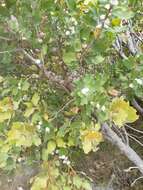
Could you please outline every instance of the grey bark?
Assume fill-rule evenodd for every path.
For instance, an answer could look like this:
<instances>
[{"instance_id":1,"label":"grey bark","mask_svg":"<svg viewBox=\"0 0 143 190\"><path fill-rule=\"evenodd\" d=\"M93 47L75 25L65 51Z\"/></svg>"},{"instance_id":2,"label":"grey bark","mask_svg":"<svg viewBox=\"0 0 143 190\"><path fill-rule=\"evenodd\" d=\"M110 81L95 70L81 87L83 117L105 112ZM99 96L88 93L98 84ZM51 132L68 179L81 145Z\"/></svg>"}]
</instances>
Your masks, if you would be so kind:
<instances>
[{"instance_id":1,"label":"grey bark","mask_svg":"<svg viewBox=\"0 0 143 190\"><path fill-rule=\"evenodd\" d=\"M134 98L132 102L133 105L139 113L143 115L143 109Z\"/></svg>"},{"instance_id":2,"label":"grey bark","mask_svg":"<svg viewBox=\"0 0 143 190\"><path fill-rule=\"evenodd\" d=\"M110 142L118 147L123 154L127 156L129 160L133 162L135 165L136 166L137 166L139 170L143 175L143 161L137 153L128 145L122 142L122 141L118 135L107 125L109 124L104 123L102 126L102 132L105 138L110 141Z\"/></svg>"}]
</instances>

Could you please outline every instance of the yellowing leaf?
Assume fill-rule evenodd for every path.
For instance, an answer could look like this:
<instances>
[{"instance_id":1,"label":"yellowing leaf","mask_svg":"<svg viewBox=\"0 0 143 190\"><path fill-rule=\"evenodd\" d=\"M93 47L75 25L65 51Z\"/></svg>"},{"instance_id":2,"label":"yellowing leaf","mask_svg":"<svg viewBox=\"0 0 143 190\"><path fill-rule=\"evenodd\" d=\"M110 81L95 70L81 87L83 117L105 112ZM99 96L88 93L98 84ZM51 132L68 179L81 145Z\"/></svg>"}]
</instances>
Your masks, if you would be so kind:
<instances>
[{"instance_id":1,"label":"yellowing leaf","mask_svg":"<svg viewBox=\"0 0 143 190\"><path fill-rule=\"evenodd\" d=\"M66 147L66 145L63 139L61 138L57 138L56 141L58 147Z\"/></svg>"},{"instance_id":2,"label":"yellowing leaf","mask_svg":"<svg viewBox=\"0 0 143 190\"><path fill-rule=\"evenodd\" d=\"M55 141L52 140L48 142L47 146L47 150L50 155L56 148L56 144Z\"/></svg>"},{"instance_id":3,"label":"yellowing leaf","mask_svg":"<svg viewBox=\"0 0 143 190\"><path fill-rule=\"evenodd\" d=\"M129 105L129 102L127 102L121 98L116 98L112 101L110 109L110 116L113 121L117 126L121 127L126 123L131 123L137 120L140 117L136 114L136 110L133 107Z\"/></svg>"},{"instance_id":4,"label":"yellowing leaf","mask_svg":"<svg viewBox=\"0 0 143 190\"><path fill-rule=\"evenodd\" d=\"M45 175L46 176L40 175L42 176L36 176L34 180L34 182L32 186L31 190L41 190L46 188L47 186L48 177Z\"/></svg>"},{"instance_id":5,"label":"yellowing leaf","mask_svg":"<svg viewBox=\"0 0 143 190\"><path fill-rule=\"evenodd\" d=\"M94 35L95 39L99 39L100 36L102 31L102 28L98 28L98 26L94 31Z\"/></svg>"},{"instance_id":6,"label":"yellowing leaf","mask_svg":"<svg viewBox=\"0 0 143 190\"><path fill-rule=\"evenodd\" d=\"M49 119L48 113L44 113L44 115L43 116L46 121L50 120Z\"/></svg>"},{"instance_id":7,"label":"yellowing leaf","mask_svg":"<svg viewBox=\"0 0 143 190\"><path fill-rule=\"evenodd\" d=\"M0 123L5 122L3 121L7 120L11 118L11 112L2 112L4 113L0 113Z\"/></svg>"},{"instance_id":8,"label":"yellowing leaf","mask_svg":"<svg viewBox=\"0 0 143 190\"><path fill-rule=\"evenodd\" d=\"M27 108L25 111L24 116L28 118L29 117L34 113L35 109L34 107L30 107L32 108Z\"/></svg>"},{"instance_id":9,"label":"yellowing leaf","mask_svg":"<svg viewBox=\"0 0 143 190\"><path fill-rule=\"evenodd\" d=\"M31 102L26 102L25 104L27 107L25 111L24 116L28 118L29 117L33 114L36 108L35 108Z\"/></svg>"},{"instance_id":10,"label":"yellowing leaf","mask_svg":"<svg viewBox=\"0 0 143 190\"><path fill-rule=\"evenodd\" d=\"M7 135L8 137L7 139L10 144L13 144L19 147L21 146L28 147L33 146L31 145L39 146L41 144L41 140L38 135L36 131L36 128L34 126L27 124L29 123L15 122L12 126Z\"/></svg>"},{"instance_id":11,"label":"yellowing leaf","mask_svg":"<svg viewBox=\"0 0 143 190\"><path fill-rule=\"evenodd\" d=\"M0 101L0 112L13 111L13 106L12 99L9 97L8 97L4 98L4 99Z\"/></svg>"},{"instance_id":12,"label":"yellowing leaf","mask_svg":"<svg viewBox=\"0 0 143 190\"><path fill-rule=\"evenodd\" d=\"M14 111L13 104L13 103L10 97L8 97L4 98L4 99L0 101L0 123L4 122L6 120L10 119Z\"/></svg>"},{"instance_id":13,"label":"yellowing leaf","mask_svg":"<svg viewBox=\"0 0 143 190\"><path fill-rule=\"evenodd\" d=\"M37 105L40 99L40 95L39 97L38 93L35 93L32 98L31 102L32 102L34 106L38 106Z\"/></svg>"}]
</instances>

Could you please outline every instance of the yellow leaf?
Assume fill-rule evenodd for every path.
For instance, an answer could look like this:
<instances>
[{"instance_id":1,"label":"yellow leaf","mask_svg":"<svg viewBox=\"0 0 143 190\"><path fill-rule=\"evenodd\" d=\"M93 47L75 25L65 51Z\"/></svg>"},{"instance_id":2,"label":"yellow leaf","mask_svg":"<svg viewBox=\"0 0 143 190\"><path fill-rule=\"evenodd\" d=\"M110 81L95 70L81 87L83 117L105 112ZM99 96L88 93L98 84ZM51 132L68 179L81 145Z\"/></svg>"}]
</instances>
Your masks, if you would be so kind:
<instances>
[{"instance_id":1,"label":"yellow leaf","mask_svg":"<svg viewBox=\"0 0 143 190\"><path fill-rule=\"evenodd\" d=\"M44 115L43 116L46 121L50 120L49 119L48 113L44 113Z\"/></svg>"},{"instance_id":2,"label":"yellow leaf","mask_svg":"<svg viewBox=\"0 0 143 190\"><path fill-rule=\"evenodd\" d=\"M85 137L84 135L85 140L96 141L97 142L101 142L103 138L101 132L92 130L88 130L86 131L85 132Z\"/></svg>"},{"instance_id":3,"label":"yellow leaf","mask_svg":"<svg viewBox=\"0 0 143 190\"><path fill-rule=\"evenodd\" d=\"M86 136L85 138L89 140L95 140L96 142L100 142L102 139L102 134L100 132L92 131L93 132L89 132Z\"/></svg>"},{"instance_id":4,"label":"yellow leaf","mask_svg":"<svg viewBox=\"0 0 143 190\"><path fill-rule=\"evenodd\" d=\"M97 150L97 146L98 146L101 141L102 143L103 138L102 133L98 131L94 130L90 129L92 130L87 130L81 131L81 137L83 149L86 155L88 153L92 150L94 151Z\"/></svg>"},{"instance_id":5,"label":"yellow leaf","mask_svg":"<svg viewBox=\"0 0 143 190\"><path fill-rule=\"evenodd\" d=\"M129 102L127 102L121 98L116 98L112 101L110 109L110 116L113 121L117 126L121 127L126 123L131 123L137 120L140 117L136 114L136 110L133 107L129 105Z\"/></svg>"},{"instance_id":6,"label":"yellow leaf","mask_svg":"<svg viewBox=\"0 0 143 190\"><path fill-rule=\"evenodd\" d=\"M113 18L111 22L113 26L120 26L121 22L121 19L119 18L114 18L114 20Z\"/></svg>"}]
</instances>

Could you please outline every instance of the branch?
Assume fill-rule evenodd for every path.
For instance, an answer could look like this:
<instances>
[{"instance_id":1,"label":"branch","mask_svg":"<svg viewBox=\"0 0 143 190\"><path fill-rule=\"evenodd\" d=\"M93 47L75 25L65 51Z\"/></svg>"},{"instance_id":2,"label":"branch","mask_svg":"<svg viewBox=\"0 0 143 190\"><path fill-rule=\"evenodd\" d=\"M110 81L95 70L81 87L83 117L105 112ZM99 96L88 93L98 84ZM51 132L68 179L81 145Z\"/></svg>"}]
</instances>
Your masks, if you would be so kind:
<instances>
[{"instance_id":1,"label":"branch","mask_svg":"<svg viewBox=\"0 0 143 190\"><path fill-rule=\"evenodd\" d=\"M139 133L143 134L143 131L136 129L126 124L125 125L125 126L134 131L138 133Z\"/></svg>"},{"instance_id":2,"label":"branch","mask_svg":"<svg viewBox=\"0 0 143 190\"><path fill-rule=\"evenodd\" d=\"M10 41L14 40L3 36L0 36L0 40Z\"/></svg>"},{"instance_id":3,"label":"branch","mask_svg":"<svg viewBox=\"0 0 143 190\"><path fill-rule=\"evenodd\" d=\"M136 138L132 135L127 135L141 146L143 147L143 143L142 143Z\"/></svg>"},{"instance_id":4,"label":"branch","mask_svg":"<svg viewBox=\"0 0 143 190\"><path fill-rule=\"evenodd\" d=\"M132 182L131 187L133 187L138 180L143 179L143 176L141 176L139 177Z\"/></svg>"},{"instance_id":5,"label":"branch","mask_svg":"<svg viewBox=\"0 0 143 190\"><path fill-rule=\"evenodd\" d=\"M124 169L125 172L129 172L134 169L138 169L138 167L137 167L131 166L133 167L130 167L126 169Z\"/></svg>"},{"instance_id":6,"label":"branch","mask_svg":"<svg viewBox=\"0 0 143 190\"><path fill-rule=\"evenodd\" d=\"M136 109L139 113L143 115L143 109L134 98L132 101L132 104Z\"/></svg>"},{"instance_id":7,"label":"branch","mask_svg":"<svg viewBox=\"0 0 143 190\"><path fill-rule=\"evenodd\" d=\"M70 92L73 87L71 82L68 79L66 80L63 79L62 76L58 75L57 76L54 72L50 71L47 70L41 60L33 58L33 57L24 50L22 50L22 51L26 57L32 61L43 73L44 75L49 81L57 84L61 86L59 87L62 87L65 91Z\"/></svg>"},{"instance_id":8,"label":"branch","mask_svg":"<svg viewBox=\"0 0 143 190\"><path fill-rule=\"evenodd\" d=\"M113 45L113 46L117 52L118 52L122 59L123 58L124 59L128 59L128 58L125 54L123 50L122 43L122 41L120 37L118 35L115 42Z\"/></svg>"},{"instance_id":9,"label":"branch","mask_svg":"<svg viewBox=\"0 0 143 190\"><path fill-rule=\"evenodd\" d=\"M122 152L128 157L130 161L132 161L135 165L136 166L137 166L139 170L143 175L143 161L137 153L128 145L124 144L120 138L108 125L109 124L104 123L102 126L102 132L105 138L110 141L110 142L118 147L121 151Z\"/></svg>"}]
</instances>

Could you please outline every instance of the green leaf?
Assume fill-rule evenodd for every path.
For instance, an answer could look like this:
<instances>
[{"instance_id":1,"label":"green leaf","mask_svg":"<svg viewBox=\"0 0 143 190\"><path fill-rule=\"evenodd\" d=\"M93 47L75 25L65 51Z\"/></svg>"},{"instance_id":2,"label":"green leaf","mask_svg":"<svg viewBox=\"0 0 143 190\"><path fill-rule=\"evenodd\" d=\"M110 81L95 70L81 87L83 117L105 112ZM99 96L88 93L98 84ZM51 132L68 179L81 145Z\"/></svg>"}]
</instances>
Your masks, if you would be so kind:
<instances>
[{"instance_id":1,"label":"green leaf","mask_svg":"<svg viewBox=\"0 0 143 190\"><path fill-rule=\"evenodd\" d=\"M121 7L117 7L117 8L113 10L113 15L120 19L131 19L134 15L134 13L125 6L123 7L122 5Z\"/></svg>"},{"instance_id":2,"label":"green leaf","mask_svg":"<svg viewBox=\"0 0 143 190\"><path fill-rule=\"evenodd\" d=\"M74 176L73 179L73 184L77 187L75 188L79 188L77 189L81 188L82 184L82 179L78 176Z\"/></svg>"},{"instance_id":3,"label":"green leaf","mask_svg":"<svg viewBox=\"0 0 143 190\"><path fill-rule=\"evenodd\" d=\"M65 186L64 185L63 190L71 190L70 186Z\"/></svg>"},{"instance_id":4,"label":"green leaf","mask_svg":"<svg viewBox=\"0 0 143 190\"><path fill-rule=\"evenodd\" d=\"M25 83L22 84L22 89L20 90L24 91L27 91L29 89L30 85L28 81L27 80L23 82Z\"/></svg>"},{"instance_id":5,"label":"green leaf","mask_svg":"<svg viewBox=\"0 0 143 190\"><path fill-rule=\"evenodd\" d=\"M1 84L4 80L4 79L1 75L0 77L0 82Z\"/></svg>"},{"instance_id":6,"label":"green leaf","mask_svg":"<svg viewBox=\"0 0 143 190\"><path fill-rule=\"evenodd\" d=\"M82 184L82 188L86 190L92 190L92 187L90 183L88 182L90 181L83 181Z\"/></svg>"},{"instance_id":7,"label":"green leaf","mask_svg":"<svg viewBox=\"0 0 143 190\"><path fill-rule=\"evenodd\" d=\"M77 60L76 57L76 56L75 52L72 52L68 51L70 52L65 52L63 56L64 62L69 65L70 64L75 61Z\"/></svg>"},{"instance_id":8,"label":"green leaf","mask_svg":"<svg viewBox=\"0 0 143 190\"><path fill-rule=\"evenodd\" d=\"M66 0L67 4L69 8L70 9L75 10L76 8L76 1L74 0Z\"/></svg>"}]
</instances>

